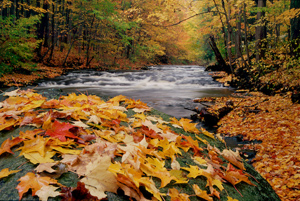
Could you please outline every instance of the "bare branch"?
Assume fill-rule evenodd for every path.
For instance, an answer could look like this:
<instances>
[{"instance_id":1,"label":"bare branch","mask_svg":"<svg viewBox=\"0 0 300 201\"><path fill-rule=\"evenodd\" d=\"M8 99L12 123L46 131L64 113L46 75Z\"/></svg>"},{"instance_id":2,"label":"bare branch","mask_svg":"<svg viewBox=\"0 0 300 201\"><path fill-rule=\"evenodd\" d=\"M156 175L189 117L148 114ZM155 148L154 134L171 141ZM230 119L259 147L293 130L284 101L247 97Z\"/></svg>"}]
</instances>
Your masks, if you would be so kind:
<instances>
[{"instance_id":1,"label":"bare branch","mask_svg":"<svg viewBox=\"0 0 300 201\"><path fill-rule=\"evenodd\" d=\"M225 13L216 11L205 11L207 12L198 13L182 20L181 20L178 22L170 25L164 26L162 27L169 27L177 25L190 19L199 15L205 14L208 13L216 13L225 15Z\"/></svg>"}]
</instances>

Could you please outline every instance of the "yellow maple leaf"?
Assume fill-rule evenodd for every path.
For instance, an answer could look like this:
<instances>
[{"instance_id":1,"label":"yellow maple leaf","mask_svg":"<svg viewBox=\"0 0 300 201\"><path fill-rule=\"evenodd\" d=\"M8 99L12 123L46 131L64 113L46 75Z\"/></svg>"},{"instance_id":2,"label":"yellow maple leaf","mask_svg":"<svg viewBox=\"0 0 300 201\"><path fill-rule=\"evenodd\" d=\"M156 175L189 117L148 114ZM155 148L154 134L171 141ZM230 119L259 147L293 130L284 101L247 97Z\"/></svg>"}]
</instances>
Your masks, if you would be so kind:
<instances>
[{"instance_id":1,"label":"yellow maple leaf","mask_svg":"<svg viewBox=\"0 0 300 201\"><path fill-rule=\"evenodd\" d=\"M190 165L190 166L189 168L185 167L181 167L181 169L183 169L189 171L189 175L188 173L187 177L195 178L199 176L203 175L203 169L201 169L197 166Z\"/></svg>"},{"instance_id":2,"label":"yellow maple leaf","mask_svg":"<svg viewBox=\"0 0 300 201\"><path fill-rule=\"evenodd\" d=\"M138 113L134 115L133 116L140 119L144 121L146 119L146 115L143 113Z\"/></svg>"},{"instance_id":3,"label":"yellow maple leaf","mask_svg":"<svg viewBox=\"0 0 300 201\"><path fill-rule=\"evenodd\" d=\"M67 154L72 154L77 155L81 153L81 150L71 149L64 148L59 146L50 146L50 148L60 153Z\"/></svg>"},{"instance_id":4,"label":"yellow maple leaf","mask_svg":"<svg viewBox=\"0 0 300 201\"><path fill-rule=\"evenodd\" d=\"M196 196L197 196L208 201L213 201L213 198L209 196L205 190L201 190L198 185L194 184L193 187L193 189L196 194Z\"/></svg>"},{"instance_id":5,"label":"yellow maple leaf","mask_svg":"<svg viewBox=\"0 0 300 201\"><path fill-rule=\"evenodd\" d=\"M44 156L41 156L39 152L33 152L27 153L23 153L23 156L29 160L30 160L30 162L34 164L45 163L51 163L55 161L52 159L51 158L57 153L53 151L46 151Z\"/></svg>"},{"instance_id":6,"label":"yellow maple leaf","mask_svg":"<svg viewBox=\"0 0 300 201\"><path fill-rule=\"evenodd\" d=\"M161 161L156 158L146 158L146 161L149 163L142 163L140 167L141 170L148 176L153 176L159 178L161 181L161 188L164 187L172 181L170 180L174 180L177 178L172 177L169 171L164 167L165 163L163 160Z\"/></svg>"},{"instance_id":7,"label":"yellow maple leaf","mask_svg":"<svg viewBox=\"0 0 300 201\"><path fill-rule=\"evenodd\" d=\"M36 108L40 107L45 101L45 99L41 100L36 100L32 101L28 104L27 104L20 110L22 111L24 111L22 112L26 111Z\"/></svg>"},{"instance_id":8,"label":"yellow maple leaf","mask_svg":"<svg viewBox=\"0 0 300 201\"><path fill-rule=\"evenodd\" d=\"M207 166L207 161L202 157L196 156L191 159L195 160L193 161L199 165L206 166Z\"/></svg>"},{"instance_id":9,"label":"yellow maple leaf","mask_svg":"<svg viewBox=\"0 0 300 201\"><path fill-rule=\"evenodd\" d=\"M9 170L9 168L4 168L6 169L2 169L0 172L0 179L1 179L10 175L11 174L16 173L22 170Z\"/></svg>"},{"instance_id":10,"label":"yellow maple leaf","mask_svg":"<svg viewBox=\"0 0 300 201\"><path fill-rule=\"evenodd\" d=\"M170 118L172 125L176 125L176 127L179 126L182 128L187 132L197 133L201 133L200 132L196 127L197 123L190 123L192 120L184 118L182 118L178 121L175 117L171 118Z\"/></svg>"},{"instance_id":11,"label":"yellow maple leaf","mask_svg":"<svg viewBox=\"0 0 300 201\"><path fill-rule=\"evenodd\" d=\"M21 147L17 150L22 150L20 154L20 155L24 155L24 153L37 152L39 152L42 157L46 156L45 155L45 148L47 143L49 139L50 138L43 138L43 137L39 135L32 139L28 140L22 142L24 142L24 146Z\"/></svg>"},{"instance_id":12,"label":"yellow maple leaf","mask_svg":"<svg viewBox=\"0 0 300 201\"><path fill-rule=\"evenodd\" d=\"M7 129L12 126L14 126L17 122L16 120L12 118L7 120L6 119L5 117L1 117L0 122L0 131L6 129Z\"/></svg>"},{"instance_id":13,"label":"yellow maple leaf","mask_svg":"<svg viewBox=\"0 0 300 201\"><path fill-rule=\"evenodd\" d=\"M189 195L184 193L179 193L179 191L177 189L173 188L168 190L168 194L167 195L171 197L171 201L189 201L190 199L189 200Z\"/></svg>"},{"instance_id":14,"label":"yellow maple leaf","mask_svg":"<svg viewBox=\"0 0 300 201\"><path fill-rule=\"evenodd\" d=\"M215 139L214 135L212 135L214 134L207 131L207 130L201 127L201 129L200 129L203 134L213 139Z\"/></svg>"},{"instance_id":15,"label":"yellow maple leaf","mask_svg":"<svg viewBox=\"0 0 300 201\"><path fill-rule=\"evenodd\" d=\"M116 96L107 101L109 103L111 103L115 106L119 106L119 103L123 101L128 101L128 100L125 96L121 95L117 96Z\"/></svg>"},{"instance_id":16,"label":"yellow maple leaf","mask_svg":"<svg viewBox=\"0 0 300 201\"><path fill-rule=\"evenodd\" d=\"M177 181L175 182L180 184L187 183L188 183L189 180L185 177L183 176L183 172L180 170L171 170L169 171L172 177L173 175L176 179L173 180Z\"/></svg>"},{"instance_id":17,"label":"yellow maple leaf","mask_svg":"<svg viewBox=\"0 0 300 201\"><path fill-rule=\"evenodd\" d=\"M169 140L165 138L166 139L160 140L158 141L157 146L162 147L163 149L163 150L159 152L159 155L164 158L167 157L169 157L173 160L175 160L176 156L174 155L179 154L181 155L181 152L178 147L177 147L175 142L169 142Z\"/></svg>"},{"instance_id":18,"label":"yellow maple leaf","mask_svg":"<svg viewBox=\"0 0 300 201\"><path fill-rule=\"evenodd\" d=\"M231 198L233 197L228 196L227 197L227 201L239 201L236 199Z\"/></svg>"}]
</instances>

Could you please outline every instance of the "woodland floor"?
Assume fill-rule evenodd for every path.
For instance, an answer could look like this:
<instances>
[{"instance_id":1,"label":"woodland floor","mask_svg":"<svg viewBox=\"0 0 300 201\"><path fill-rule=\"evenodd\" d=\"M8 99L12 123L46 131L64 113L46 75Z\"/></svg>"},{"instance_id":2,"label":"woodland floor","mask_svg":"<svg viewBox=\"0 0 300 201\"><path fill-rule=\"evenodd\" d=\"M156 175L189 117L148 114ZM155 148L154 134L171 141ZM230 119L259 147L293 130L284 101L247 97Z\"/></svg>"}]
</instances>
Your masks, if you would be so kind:
<instances>
[{"instance_id":1,"label":"woodland floor","mask_svg":"<svg viewBox=\"0 0 300 201\"><path fill-rule=\"evenodd\" d=\"M254 150L257 152L252 164L257 171L270 183L272 187L279 196L281 200L290 201L300 199L300 144L300 104L291 102L291 92L283 94L278 94L274 96L268 96L259 92L253 92L243 91L243 93L237 91L233 97L209 98L198 99L197 102L214 102L213 106L207 109L210 114L218 118L221 112L226 108L230 107L231 111L218 121L218 126L217 133L221 133L224 136L242 136L243 140L247 140L251 142L258 141L262 143L252 143L242 146L241 149Z\"/></svg>"}]
</instances>

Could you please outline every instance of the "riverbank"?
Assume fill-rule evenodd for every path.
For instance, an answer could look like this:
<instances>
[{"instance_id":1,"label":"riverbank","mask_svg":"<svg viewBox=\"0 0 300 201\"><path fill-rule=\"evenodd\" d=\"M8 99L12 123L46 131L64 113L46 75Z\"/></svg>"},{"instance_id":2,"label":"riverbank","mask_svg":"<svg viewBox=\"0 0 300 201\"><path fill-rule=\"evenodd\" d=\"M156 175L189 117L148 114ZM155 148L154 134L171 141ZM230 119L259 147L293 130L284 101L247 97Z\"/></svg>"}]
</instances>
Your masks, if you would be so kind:
<instances>
[{"instance_id":1,"label":"riverbank","mask_svg":"<svg viewBox=\"0 0 300 201\"><path fill-rule=\"evenodd\" d=\"M10 87L13 86L19 87L36 84L40 79L54 78L62 75L68 72L73 70L86 69L95 69L104 71L107 70L139 70L151 64L144 62L137 62L133 63L128 60L124 59L118 59L114 65L102 64L104 65L92 65L88 67L81 65L75 65L70 67L64 66L66 67L60 66L48 66L41 63L38 63L35 69L31 69L30 71L25 70L23 71L15 72L3 75L0 79L0 88Z\"/></svg>"},{"instance_id":2,"label":"riverbank","mask_svg":"<svg viewBox=\"0 0 300 201\"><path fill-rule=\"evenodd\" d=\"M244 91L244 93L236 93L234 97L212 98L198 99L197 102L213 102L212 106L208 107L205 111L211 116L219 120L217 124L217 132L224 136L242 136L243 140L256 141L261 141L261 143L252 143L241 147L241 149L250 149L257 152L252 164L259 173L270 183L272 187L282 200L289 201L300 199L300 182L299 184L300 173L300 104L294 102L298 101L292 98L292 93L278 94L274 96L269 96L259 92L254 92ZM224 111L228 111L224 117L219 116ZM204 118L204 112L199 117Z\"/></svg>"}]
</instances>

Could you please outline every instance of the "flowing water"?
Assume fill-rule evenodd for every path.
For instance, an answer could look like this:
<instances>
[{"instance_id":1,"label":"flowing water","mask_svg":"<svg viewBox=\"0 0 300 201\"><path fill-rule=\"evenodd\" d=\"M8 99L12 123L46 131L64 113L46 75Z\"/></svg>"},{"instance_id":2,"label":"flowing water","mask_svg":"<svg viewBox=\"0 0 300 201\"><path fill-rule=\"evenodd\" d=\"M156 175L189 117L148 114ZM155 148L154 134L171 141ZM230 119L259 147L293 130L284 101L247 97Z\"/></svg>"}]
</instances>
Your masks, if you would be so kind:
<instances>
[{"instance_id":1,"label":"flowing water","mask_svg":"<svg viewBox=\"0 0 300 201\"><path fill-rule=\"evenodd\" d=\"M88 70L72 71L65 75L49 80L41 82L37 88L41 90L47 88L59 88L66 92L80 92L89 94L102 95L113 97L121 94L130 98L139 99L152 107L170 115L177 117L188 117L194 113L190 110L200 105L193 103L193 99L202 97L221 96L228 96L234 91L227 87L223 87L221 83L214 81L204 67L188 65L181 66L177 65L167 65L165 66L151 66L148 70L134 71L104 71Z\"/></svg>"}]
</instances>

